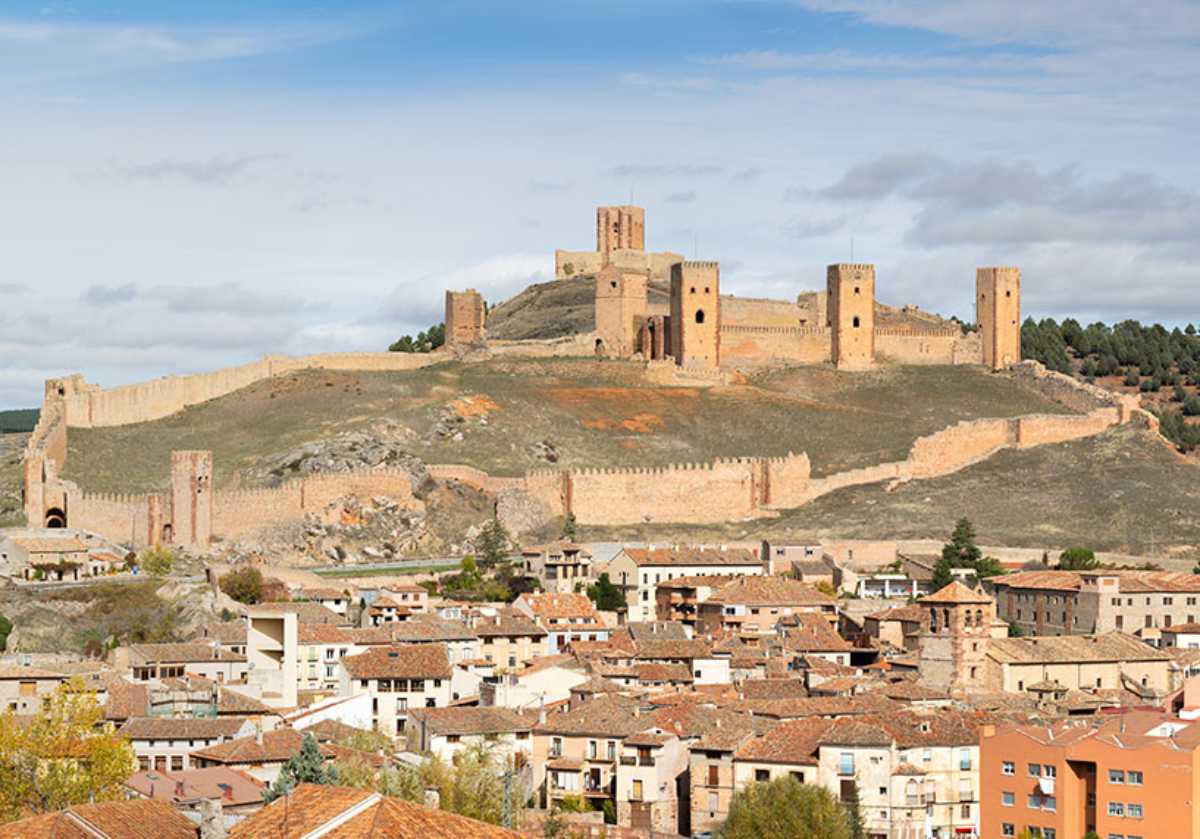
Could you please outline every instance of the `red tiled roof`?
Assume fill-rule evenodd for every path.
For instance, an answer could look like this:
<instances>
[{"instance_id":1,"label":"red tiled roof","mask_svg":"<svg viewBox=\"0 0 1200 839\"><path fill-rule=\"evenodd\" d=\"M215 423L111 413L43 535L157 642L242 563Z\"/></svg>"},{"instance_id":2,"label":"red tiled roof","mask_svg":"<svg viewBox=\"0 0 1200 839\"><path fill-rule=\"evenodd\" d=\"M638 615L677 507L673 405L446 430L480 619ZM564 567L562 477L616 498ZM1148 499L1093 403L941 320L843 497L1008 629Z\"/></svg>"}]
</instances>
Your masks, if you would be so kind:
<instances>
[{"instance_id":1,"label":"red tiled roof","mask_svg":"<svg viewBox=\"0 0 1200 839\"><path fill-rule=\"evenodd\" d=\"M981 592L970 588L958 580L954 580L936 592L919 599L918 603L989 603L993 602L991 597Z\"/></svg>"},{"instance_id":2,"label":"red tiled roof","mask_svg":"<svg viewBox=\"0 0 1200 839\"><path fill-rule=\"evenodd\" d=\"M1 829L5 839L117 839L197 839L199 831L197 826L169 805L160 801L144 799L73 805L65 810L8 823Z\"/></svg>"},{"instance_id":3,"label":"red tiled roof","mask_svg":"<svg viewBox=\"0 0 1200 839\"><path fill-rule=\"evenodd\" d=\"M761 567L762 563L757 551L741 548L729 548L723 549L679 547L675 548L626 548L622 551L637 565L688 566L752 566Z\"/></svg>"},{"instance_id":4,"label":"red tiled roof","mask_svg":"<svg viewBox=\"0 0 1200 839\"><path fill-rule=\"evenodd\" d=\"M363 653L342 659L343 665L352 678L361 679L384 678L450 678L452 673L445 644L413 644L371 648Z\"/></svg>"}]
</instances>

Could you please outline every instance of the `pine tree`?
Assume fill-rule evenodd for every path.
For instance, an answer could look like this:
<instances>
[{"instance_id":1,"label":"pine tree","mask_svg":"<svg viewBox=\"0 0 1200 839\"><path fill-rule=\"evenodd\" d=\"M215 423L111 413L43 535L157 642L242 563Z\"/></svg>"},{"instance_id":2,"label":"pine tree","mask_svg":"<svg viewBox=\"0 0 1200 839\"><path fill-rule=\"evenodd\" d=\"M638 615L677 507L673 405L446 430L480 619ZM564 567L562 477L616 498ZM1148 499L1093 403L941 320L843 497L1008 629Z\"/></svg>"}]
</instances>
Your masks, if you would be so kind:
<instances>
[{"instance_id":1,"label":"pine tree","mask_svg":"<svg viewBox=\"0 0 1200 839\"><path fill-rule=\"evenodd\" d=\"M567 513L564 519L562 531L562 538L573 541L577 538L577 523L575 513Z\"/></svg>"},{"instance_id":2,"label":"pine tree","mask_svg":"<svg viewBox=\"0 0 1200 839\"><path fill-rule=\"evenodd\" d=\"M288 759L283 765L275 781L263 791L264 802L269 803L288 793L300 783L332 784L337 782L337 774L333 767L325 767L325 760L315 739L311 734L305 734L299 751Z\"/></svg>"},{"instance_id":3,"label":"pine tree","mask_svg":"<svg viewBox=\"0 0 1200 839\"><path fill-rule=\"evenodd\" d=\"M943 546L942 558L948 560L952 567L959 568L974 568L981 558L982 553L975 543L976 534L971 522L964 517L958 520L949 542Z\"/></svg>"},{"instance_id":4,"label":"pine tree","mask_svg":"<svg viewBox=\"0 0 1200 839\"><path fill-rule=\"evenodd\" d=\"M955 579L952 572L953 564L944 556L939 559L934 568L931 583L933 590L938 591L951 583Z\"/></svg>"},{"instance_id":5,"label":"pine tree","mask_svg":"<svg viewBox=\"0 0 1200 839\"><path fill-rule=\"evenodd\" d=\"M493 567L505 558L509 543L509 536L497 517L493 516L491 520L483 527L476 541L479 557L479 563L485 569Z\"/></svg>"}]
</instances>

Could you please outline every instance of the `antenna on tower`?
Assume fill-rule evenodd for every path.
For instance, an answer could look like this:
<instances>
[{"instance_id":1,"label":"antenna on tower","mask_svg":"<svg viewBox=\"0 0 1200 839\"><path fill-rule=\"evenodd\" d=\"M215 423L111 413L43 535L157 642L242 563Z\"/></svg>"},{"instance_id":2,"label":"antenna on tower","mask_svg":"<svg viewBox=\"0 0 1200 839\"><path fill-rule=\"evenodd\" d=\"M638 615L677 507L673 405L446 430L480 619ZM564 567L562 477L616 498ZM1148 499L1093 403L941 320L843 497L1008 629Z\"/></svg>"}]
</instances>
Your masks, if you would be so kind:
<instances>
[{"instance_id":1,"label":"antenna on tower","mask_svg":"<svg viewBox=\"0 0 1200 839\"><path fill-rule=\"evenodd\" d=\"M634 184L632 181L630 185L630 190L629 205L633 207L634 201Z\"/></svg>"},{"instance_id":2,"label":"antenna on tower","mask_svg":"<svg viewBox=\"0 0 1200 839\"><path fill-rule=\"evenodd\" d=\"M854 239L853 234L850 239L850 260L851 264L854 264Z\"/></svg>"},{"instance_id":3,"label":"antenna on tower","mask_svg":"<svg viewBox=\"0 0 1200 839\"><path fill-rule=\"evenodd\" d=\"M698 259L698 234L693 228L693 260Z\"/></svg>"}]
</instances>

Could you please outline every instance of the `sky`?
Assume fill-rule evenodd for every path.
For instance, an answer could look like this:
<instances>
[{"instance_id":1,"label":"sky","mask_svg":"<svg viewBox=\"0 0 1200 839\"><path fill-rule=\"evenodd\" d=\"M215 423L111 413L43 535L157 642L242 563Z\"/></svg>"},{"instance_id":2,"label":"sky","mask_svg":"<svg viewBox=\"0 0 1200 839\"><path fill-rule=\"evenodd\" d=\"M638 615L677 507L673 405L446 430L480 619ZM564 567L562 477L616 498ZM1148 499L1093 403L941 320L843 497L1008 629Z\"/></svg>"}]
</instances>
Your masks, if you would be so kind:
<instances>
[{"instance_id":1,"label":"sky","mask_svg":"<svg viewBox=\"0 0 1200 839\"><path fill-rule=\"evenodd\" d=\"M1183 0L1058 0L1052 4L998 0L725 0L444 0L402 3L227 0L15 3L0 1L0 408L37 405L45 378L77 371L105 386L218 368L271 354L376 349L440 320L444 289L474 287L494 303L553 275L553 250L593 248L595 206L631 201L645 207L647 246L721 262L723 293L784 298L824 285L824 265L849 260L876 264L878 298L970 319L976 265L1019 265L1027 315L1109 322L1130 318L1178 326L1200 318L1200 168L1195 154L1200 83L1200 4Z\"/></svg>"}]
</instances>

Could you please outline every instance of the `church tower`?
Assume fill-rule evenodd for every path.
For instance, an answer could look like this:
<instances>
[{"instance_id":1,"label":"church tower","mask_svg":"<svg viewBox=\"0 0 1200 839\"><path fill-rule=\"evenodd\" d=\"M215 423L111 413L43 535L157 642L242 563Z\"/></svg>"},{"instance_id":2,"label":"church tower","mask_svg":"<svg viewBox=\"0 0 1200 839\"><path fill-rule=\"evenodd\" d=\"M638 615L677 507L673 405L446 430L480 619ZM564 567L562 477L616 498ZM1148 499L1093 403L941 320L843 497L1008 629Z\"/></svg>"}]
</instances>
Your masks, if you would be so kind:
<instances>
[{"instance_id":1,"label":"church tower","mask_svg":"<svg viewBox=\"0 0 1200 839\"><path fill-rule=\"evenodd\" d=\"M920 638L919 676L923 683L932 687L953 692L978 692L986 689L985 667L988 647L996 617L996 604L991 597L956 580L935 593L919 599L916 604L925 611Z\"/></svg>"}]
</instances>

